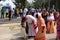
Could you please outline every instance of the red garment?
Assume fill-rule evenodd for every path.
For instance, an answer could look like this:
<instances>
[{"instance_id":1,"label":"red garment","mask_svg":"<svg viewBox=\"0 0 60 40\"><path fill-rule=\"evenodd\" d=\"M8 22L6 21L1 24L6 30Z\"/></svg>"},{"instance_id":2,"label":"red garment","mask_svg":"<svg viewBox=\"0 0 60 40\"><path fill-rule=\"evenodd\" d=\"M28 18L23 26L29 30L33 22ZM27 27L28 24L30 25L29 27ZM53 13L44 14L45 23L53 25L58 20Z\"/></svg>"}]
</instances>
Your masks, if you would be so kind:
<instances>
[{"instance_id":1,"label":"red garment","mask_svg":"<svg viewBox=\"0 0 60 40\"><path fill-rule=\"evenodd\" d=\"M57 21L58 17L58 12L55 12L54 15L55 21Z\"/></svg>"},{"instance_id":2,"label":"red garment","mask_svg":"<svg viewBox=\"0 0 60 40\"><path fill-rule=\"evenodd\" d=\"M10 8L8 12L9 12L10 15L11 13L11 9Z\"/></svg>"},{"instance_id":3,"label":"red garment","mask_svg":"<svg viewBox=\"0 0 60 40\"><path fill-rule=\"evenodd\" d=\"M59 15L57 23L57 38L60 38L60 15Z\"/></svg>"},{"instance_id":4,"label":"red garment","mask_svg":"<svg viewBox=\"0 0 60 40\"><path fill-rule=\"evenodd\" d=\"M32 20L32 23L30 24L32 24L34 28L34 32L36 33L36 27L37 29L35 22L34 24L34 20Z\"/></svg>"}]
</instances>

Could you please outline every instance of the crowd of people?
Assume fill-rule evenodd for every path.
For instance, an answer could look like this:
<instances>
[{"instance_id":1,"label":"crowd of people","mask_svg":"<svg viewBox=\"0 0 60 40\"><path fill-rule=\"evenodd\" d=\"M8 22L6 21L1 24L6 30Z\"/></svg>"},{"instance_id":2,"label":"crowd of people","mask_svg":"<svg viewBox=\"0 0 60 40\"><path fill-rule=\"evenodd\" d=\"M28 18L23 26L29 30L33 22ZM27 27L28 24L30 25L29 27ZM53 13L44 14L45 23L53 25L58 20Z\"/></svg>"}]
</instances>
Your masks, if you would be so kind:
<instances>
[{"instance_id":1,"label":"crowd of people","mask_svg":"<svg viewBox=\"0 0 60 40\"><path fill-rule=\"evenodd\" d=\"M12 18L17 18L19 14L19 8L15 8L11 9L10 7L2 7L1 12L1 18L9 18L10 21Z\"/></svg>"},{"instance_id":2,"label":"crowd of people","mask_svg":"<svg viewBox=\"0 0 60 40\"><path fill-rule=\"evenodd\" d=\"M21 19L21 24L22 28L26 29L25 30L25 35L24 36L26 39L26 33L30 39L30 37L34 37L34 40L46 40L46 33L50 33L48 34L54 33L54 28L56 24L56 27L57 32L56 39L59 40L60 40L60 12L59 11L53 10L52 9L48 10L44 8L43 9L37 8L22 8L18 9L20 8L15 8L14 10L14 7L12 11L10 8L6 8L2 7L1 12L1 18L2 18L6 17L3 15L7 14L6 15L7 18L8 17L10 21L12 17L13 18L21 17L22 21ZM23 31L24 31L24 30L23 29Z\"/></svg>"},{"instance_id":3,"label":"crowd of people","mask_svg":"<svg viewBox=\"0 0 60 40\"><path fill-rule=\"evenodd\" d=\"M60 24L60 12L55 10L50 9L52 10L46 10L45 8L41 10L42 9L34 8L36 9L29 10L24 13L26 14L23 14L21 22L22 27L26 29L26 33L30 39L30 37L34 37L34 40L46 40L46 33L50 33L49 34L56 32L54 30L55 25L56 27L57 32L56 39L59 40L60 40L60 26L59 28Z\"/></svg>"}]
</instances>

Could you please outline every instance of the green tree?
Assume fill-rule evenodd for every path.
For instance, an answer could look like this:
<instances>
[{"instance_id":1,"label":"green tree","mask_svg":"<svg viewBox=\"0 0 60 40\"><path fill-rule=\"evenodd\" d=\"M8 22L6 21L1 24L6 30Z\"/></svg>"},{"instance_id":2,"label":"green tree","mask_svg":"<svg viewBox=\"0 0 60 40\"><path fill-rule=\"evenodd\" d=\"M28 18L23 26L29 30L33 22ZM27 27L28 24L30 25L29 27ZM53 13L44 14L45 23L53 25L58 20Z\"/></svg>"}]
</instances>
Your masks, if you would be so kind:
<instances>
[{"instance_id":1,"label":"green tree","mask_svg":"<svg viewBox=\"0 0 60 40\"><path fill-rule=\"evenodd\" d=\"M60 0L56 0L56 8L59 12L60 10Z\"/></svg>"},{"instance_id":2,"label":"green tree","mask_svg":"<svg viewBox=\"0 0 60 40\"><path fill-rule=\"evenodd\" d=\"M17 2L15 3L20 3L20 0L14 0Z\"/></svg>"},{"instance_id":3,"label":"green tree","mask_svg":"<svg viewBox=\"0 0 60 40\"><path fill-rule=\"evenodd\" d=\"M35 7L40 7L41 8L46 5L46 2L47 4L48 0L33 0L36 2L33 3Z\"/></svg>"},{"instance_id":4,"label":"green tree","mask_svg":"<svg viewBox=\"0 0 60 40\"><path fill-rule=\"evenodd\" d=\"M38 8L39 7L43 6L42 5L42 4L41 0L35 0L35 2L33 2L33 5Z\"/></svg>"},{"instance_id":5,"label":"green tree","mask_svg":"<svg viewBox=\"0 0 60 40\"><path fill-rule=\"evenodd\" d=\"M27 0L25 6L26 7L32 6L31 5Z\"/></svg>"},{"instance_id":6,"label":"green tree","mask_svg":"<svg viewBox=\"0 0 60 40\"><path fill-rule=\"evenodd\" d=\"M21 3L22 8L24 6L25 7L26 0L15 0L18 5Z\"/></svg>"}]
</instances>

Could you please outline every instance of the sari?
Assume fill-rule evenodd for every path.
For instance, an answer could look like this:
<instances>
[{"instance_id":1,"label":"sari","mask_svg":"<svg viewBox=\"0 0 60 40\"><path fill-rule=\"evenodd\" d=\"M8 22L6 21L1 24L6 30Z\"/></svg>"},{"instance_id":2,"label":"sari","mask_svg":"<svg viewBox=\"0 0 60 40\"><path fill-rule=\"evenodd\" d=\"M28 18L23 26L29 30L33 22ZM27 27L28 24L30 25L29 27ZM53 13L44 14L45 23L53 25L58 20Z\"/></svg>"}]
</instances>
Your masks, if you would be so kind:
<instances>
[{"instance_id":1,"label":"sari","mask_svg":"<svg viewBox=\"0 0 60 40\"><path fill-rule=\"evenodd\" d=\"M52 13L51 15L47 17L47 22L48 20L47 25L47 33L54 33L54 17Z\"/></svg>"},{"instance_id":2,"label":"sari","mask_svg":"<svg viewBox=\"0 0 60 40\"><path fill-rule=\"evenodd\" d=\"M60 15L59 15L57 23L57 38L60 38Z\"/></svg>"},{"instance_id":3,"label":"sari","mask_svg":"<svg viewBox=\"0 0 60 40\"><path fill-rule=\"evenodd\" d=\"M26 20L27 18L26 22L28 23L28 36L33 37L36 35L36 30L35 32L36 26L36 18L31 15L26 15Z\"/></svg>"},{"instance_id":4,"label":"sari","mask_svg":"<svg viewBox=\"0 0 60 40\"><path fill-rule=\"evenodd\" d=\"M46 27L45 22L41 15L38 15L37 22L38 32L37 32L35 37L34 40L46 40Z\"/></svg>"}]
</instances>

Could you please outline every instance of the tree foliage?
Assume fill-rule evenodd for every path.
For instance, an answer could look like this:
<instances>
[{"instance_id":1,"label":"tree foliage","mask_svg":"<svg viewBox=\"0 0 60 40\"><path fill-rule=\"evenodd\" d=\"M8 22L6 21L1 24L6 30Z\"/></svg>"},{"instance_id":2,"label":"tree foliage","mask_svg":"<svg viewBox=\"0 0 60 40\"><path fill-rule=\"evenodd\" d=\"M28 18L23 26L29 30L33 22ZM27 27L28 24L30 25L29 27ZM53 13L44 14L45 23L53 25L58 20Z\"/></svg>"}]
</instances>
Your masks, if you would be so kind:
<instances>
[{"instance_id":1,"label":"tree foliage","mask_svg":"<svg viewBox=\"0 0 60 40\"><path fill-rule=\"evenodd\" d=\"M56 8L59 12L60 10L60 0L56 0Z\"/></svg>"},{"instance_id":2,"label":"tree foliage","mask_svg":"<svg viewBox=\"0 0 60 40\"><path fill-rule=\"evenodd\" d=\"M18 5L21 3L21 6L25 6L26 0L15 0Z\"/></svg>"},{"instance_id":3,"label":"tree foliage","mask_svg":"<svg viewBox=\"0 0 60 40\"><path fill-rule=\"evenodd\" d=\"M41 7L46 5L45 4L49 1L47 0L33 0L36 2L33 3L35 7L38 7L43 8Z\"/></svg>"},{"instance_id":4,"label":"tree foliage","mask_svg":"<svg viewBox=\"0 0 60 40\"><path fill-rule=\"evenodd\" d=\"M25 7L29 7L31 5L27 0L25 6Z\"/></svg>"},{"instance_id":5,"label":"tree foliage","mask_svg":"<svg viewBox=\"0 0 60 40\"><path fill-rule=\"evenodd\" d=\"M37 8L42 6L41 0L34 0L36 1L32 4L36 7L37 7Z\"/></svg>"}]
</instances>

